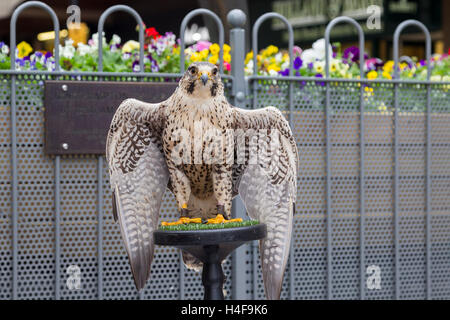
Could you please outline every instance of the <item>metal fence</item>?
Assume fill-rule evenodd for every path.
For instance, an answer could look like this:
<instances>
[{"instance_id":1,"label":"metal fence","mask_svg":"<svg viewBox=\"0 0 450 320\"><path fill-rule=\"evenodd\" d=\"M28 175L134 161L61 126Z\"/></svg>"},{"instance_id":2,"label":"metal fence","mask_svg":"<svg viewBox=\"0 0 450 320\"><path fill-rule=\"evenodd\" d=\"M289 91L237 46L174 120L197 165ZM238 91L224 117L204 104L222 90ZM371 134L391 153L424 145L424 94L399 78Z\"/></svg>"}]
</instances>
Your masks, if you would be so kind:
<instances>
[{"instance_id":1,"label":"metal fence","mask_svg":"<svg viewBox=\"0 0 450 320\"><path fill-rule=\"evenodd\" d=\"M244 13L234 10L229 15L232 64L232 75L223 75L227 96L237 107L256 108L271 105L279 107L290 121L300 152L298 195L291 253L283 284L282 299L450 299L450 83L425 81L400 81L397 72L393 80L350 79L330 79L328 55L326 78L280 77L244 76ZM112 219L108 174L103 156L78 155L50 157L44 153L44 127L43 80L83 81L161 81L162 77L176 81L180 74L114 73L102 72L102 51L99 47L99 72L62 72L57 64L54 72L16 70L13 62L10 70L0 70L0 299L201 299L203 294L200 275L186 269L176 249L161 247L156 249L150 281L140 295L135 289L119 229ZM264 294L256 242L242 247L225 264L227 299L264 299ZM11 19L11 57L14 62L16 42L16 20L24 8L39 7L48 12L54 23L55 35L55 57L59 56L58 20L52 9L43 3L31 1L18 6ZM289 34L289 52L292 56L293 38L292 27L283 16L269 12L258 19L253 28L253 51L257 52L259 26L268 19L281 19L287 26ZM119 10L130 13L141 27L139 33L140 53L143 58L143 30L140 15L128 6L112 6L99 19L99 36L108 15ZM426 59L430 60L431 43L429 31L419 22L410 20L400 24L394 36L395 65L398 65L398 42L401 31L410 24L419 27L426 35ZM180 29L182 52L184 48L184 31L190 19L199 14L209 15L219 26L219 43L224 44L223 24L215 14L205 9L199 9L187 14ZM167 192L161 211L163 219L175 219L177 213L175 199ZM345 16L331 21L325 33L326 43L334 25L341 22L353 24L359 33L360 48L364 49L364 35L356 22ZM70 290L66 284L72 265L80 267L82 289ZM234 215L245 216L242 203L234 201ZM367 286L373 276L379 276L380 286ZM368 85L374 90L369 97L363 89ZM387 107L382 112L376 108L379 103Z\"/></svg>"}]
</instances>

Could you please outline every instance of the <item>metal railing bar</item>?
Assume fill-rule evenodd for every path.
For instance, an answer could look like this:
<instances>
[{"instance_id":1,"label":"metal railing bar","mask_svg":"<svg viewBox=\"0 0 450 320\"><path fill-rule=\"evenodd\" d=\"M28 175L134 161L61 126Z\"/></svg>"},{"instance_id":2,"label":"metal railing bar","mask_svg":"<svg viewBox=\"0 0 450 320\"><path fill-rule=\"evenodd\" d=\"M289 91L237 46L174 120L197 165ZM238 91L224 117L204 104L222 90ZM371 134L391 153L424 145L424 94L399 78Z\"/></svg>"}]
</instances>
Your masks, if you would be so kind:
<instances>
[{"instance_id":1,"label":"metal railing bar","mask_svg":"<svg viewBox=\"0 0 450 320\"><path fill-rule=\"evenodd\" d=\"M98 222L97 227L98 227L97 234L97 269L97 277L98 299L103 299L103 156L99 156L97 162L97 218Z\"/></svg>"},{"instance_id":2,"label":"metal railing bar","mask_svg":"<svg viewBox=\"0 0 450 320\"><path fill-rule=\"evenodd\" d=\"M391 80L387 79L363 79L331 78L303 77L298 76L271 76L255 75L247 76L248 81L261 80L267 80L288 81L294 81L299 82L303 81L320 82L345 82L371 84L371 83L390 84L403 84L407 85L420 84L443 85L449 85L450 81L440 81L420 80L416 80L394 79Z\"/></svg>"},{"instance_id":3,"label":"metal railing bar","mask_svg":"<svg viewBox=\"0 0 450 320\"><path fill-rule=\"evenodd\" d=\"M431 199L430 188L430 165L431 157L429 124L430 120L430 96L431 90L430 86L431 68L431 36L425 25L416 20L406 20L397 27L394 33L393 49L394 55L394 79L399 80L399 40L401 33L406 27L413 26L417 27L422 30L425 35L426 41L427 79L427 104L426 137L427 141L426 148L426 231L426 295L428 299L431 297L431 281L430 236L430 203ZM398 157L399 145L398 137L399 113L399 92L398 87L399 83L394 83L394 90L394 160L394 226L395 248L395 298L399 299L401 294L400 289L400 246L399 201L399 161Z\"/></svg>"},{"instance_id":4,"label":"metal railing bar","mask_svg":"<svg viewBox=\"0 0 450 320\"><path fill-rule=\"evenodd\" d=\"M58 300L61 298L60 289L60 282L61 272L60 268L61 246L60 228L61 222L61 210L60 206L61 202L60 174L61 170L60 163L60 156L56 156L55 159L55 212L55 264L56 262L55 271L55 299Z\"/></svg>"},{"instance_id":5,"label":"metal railing bar","mask_svg":"<svg viewBox=\"0 0 450 320\"><path fill-rule=\"evenodd\" d=\"M16 28L17 20L21 12L26 9L32 7L41 8L50 14L53 24L55 35L54 43L55 49L55 69L59 71L59 22L55 13L49 6L41 2L35 1L30 1L22 4L16 8L12 15L10 23L10 40L11 82L11 171L12 175L11 190L12 224L12 248L13 252L12 259L12 299L18 299L18 252L19 248L18 243L18 173L17 150L17 119L16 114L17 110L16 105L16 76L14 72L16 68ZM55 275L55 298L59 300L60 264L60 240L59 217L59 213L58 209L59 201L56 196L57 190L55 190Z\"/></svg>"},{"instance_id":6,"label":"metal railing bar","mask_svg":"<svg viewBox=\"0 0 450 320\"><path fill-rule=\"evenodd\" d=\"M365 195L364 188L365 184L364 159L365 148L364 133L364 99L363 101L364 90L363 86L360 86L359 99L360 113L360 130L359 134L360 148L360 189L359 187L360 222L360 299L365 299L365 216ZM359 45L359 58L360 78L364 79L364 61L365 43L363 30L359 23L350 17L342 16L334 19L328 24L325 33L325 66L326 78L330 78L330 34L333 27L340 23L348 23L352 25L357 29ZM329 108L329 81L326 85L327 94L326 107ZM331 234L331 210L327 221L330 220L330 223L327 223L327 228L330 228L329 232L327 232L331 237ZM329 173L328 170L331 164L330 157L327 156L327 178ZM328 181L332 181L327 179L327 195L329 195L329 186ZM327 153L328 151L328 139L327 141ZM328 266L332 266L330 260ZM331 197L327 197L331 202ZM330 211L332 207L330 203ZM332 273L328 273L331 277ZM329 259L332 259L329 254ZM329 281L329 286L332 284Z\"/></svg>"},{"instance_id":7,"label":"metal railing bar","mask_svg":"<svg viewBox=\"0 0 450 320\"><path fill-rule=\"evenodd\" d=\"M257 74L257 63L258 41L258 35L259 29L262 23L269 19L273 18L282 20L286 26L288 30L288 34L289 36L288 40L289 60L290 58L289 67L289 75L293 74L292 73L293 65L293 61L292 57L294 41L293 30L292 26L286 18L280 14L272 12L261 15L257 20L256 20L252 29L252 40L253 62L254 66L253 71L255 77Z\"/></svg>"},{"instance_id":8,"label":"metal railing bar","mask_svg":"<svg viewBox=\"0 0 450 320\"><path fill-rule=\"evenodd\" d=\"M30 1L24 3L15 9L12 15L10 23L10 50L11 70L15 70L16 50L16 28L17 20L19 16L22 11L28 8L35 7L40 8L44 10L50 14L53 24L55 35L54 43L55 59L55 68L58 72L60 68L59 59L59 31L60 27L58 18L54 11L50 7L44 3L39 1Z\"/></svg>"},{"instance_id":9,"label":"metal railing bar","mask_svg":"<svg viewBox=\"0 0 450 320\"><path fill-rule=\"evenodd\" d=\"M81 72L71 71L52 71L30 70L0 70L0 74L15 75L53 75L80 77L87 76L110 77L125 77L130 78L134 77L139 78L143 77L154 78L181 78L184 74L174 73L155 73L133 72L104 72L91 71L87 72L85 71ZM222 79L226 79L233 80L234 76L224 74L220 76Z\"/></svg>"},{"instance_id":10,"label":"metal railing bar","mask_svg":"<svg viewBox=\"0 0 450 320\"><path fill-rule=\"evenodd\" d=\"M104 23L107 17L111 14L115 12L120 11L128 13L134 17L139 26L139 42L140 46L139 51L139 61L140 71L143 72L144 68L144 31L145 27L142 19L138 13L132 8L128 6L124 5L115 5L105 10L102 14L99 19L98 26L98 69L100 72L103 71L103 33Z\"/></svg>"},{"instance_id":11,"label":"metal railing bar","mask_svg":"<svg viewBox=\"0 0 450 320\"><path fill-rule=\"evenodd\" d=\"M219 31L219 44L220 48L219 55L219 66L220 74L223 75L223 57L224 35L224 29L223 24L219 17L215 13L210 10L202 8L194 10L190 12L183 18L180 29L180 69L183 74L185 70L185 58L184 54L185 46L185 32L188 22L195 16L202 14L211 17L216 23L218 27Z\"/></svg>"}]
</instances>

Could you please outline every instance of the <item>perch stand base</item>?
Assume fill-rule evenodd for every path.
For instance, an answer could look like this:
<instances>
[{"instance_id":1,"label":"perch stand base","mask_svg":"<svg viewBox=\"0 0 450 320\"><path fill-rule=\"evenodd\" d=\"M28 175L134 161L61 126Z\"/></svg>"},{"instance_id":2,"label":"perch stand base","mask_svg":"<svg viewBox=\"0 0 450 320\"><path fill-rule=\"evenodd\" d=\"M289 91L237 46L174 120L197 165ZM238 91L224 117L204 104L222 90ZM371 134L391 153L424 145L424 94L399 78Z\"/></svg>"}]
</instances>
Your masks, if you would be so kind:
<instances>
[{"instance_id":1,"label":"perch stand base","mask_svg":"<svg viewBox=\"0 0 450 320\"><path fill-rule=\"evenodd\" d=\"M202 279L202 283L204 287L204 300L224 300L223 289L224 274L222 268L222 261L233 251L240 246L249 241L258 240L264 238L267 233L266 224L257 224L257 225L242 227L218 229L187 231L165 231L159 230L154 232L154 236L155 244L160 245L172 246L188 252L200 260L203 264Z\"/></svg>"}]
</instances>

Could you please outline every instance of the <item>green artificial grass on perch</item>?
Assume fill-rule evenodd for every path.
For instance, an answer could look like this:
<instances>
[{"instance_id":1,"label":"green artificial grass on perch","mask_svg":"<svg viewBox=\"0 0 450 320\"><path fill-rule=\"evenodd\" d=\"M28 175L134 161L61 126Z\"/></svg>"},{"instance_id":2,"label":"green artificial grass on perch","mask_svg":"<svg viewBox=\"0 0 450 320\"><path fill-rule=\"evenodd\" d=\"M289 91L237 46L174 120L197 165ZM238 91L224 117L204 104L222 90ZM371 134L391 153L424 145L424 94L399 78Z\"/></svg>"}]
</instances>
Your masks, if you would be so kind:
<instances>
[{"instance_id":1,"label":"green artificial grass on perch","mask_svg":"<svg viewBox=\"0 0 450 320\"><path fill-rule=\"evenodd\" d=\"M241 221L236 221L224 223L213 223L209 224L199 223L189 223L173 225L161 225L158 230L167 231L188 231L203 230L220 229L240 227L244 227L251 226L259 224L259 220L245 220Z\"/></svg>"}]
</instances>

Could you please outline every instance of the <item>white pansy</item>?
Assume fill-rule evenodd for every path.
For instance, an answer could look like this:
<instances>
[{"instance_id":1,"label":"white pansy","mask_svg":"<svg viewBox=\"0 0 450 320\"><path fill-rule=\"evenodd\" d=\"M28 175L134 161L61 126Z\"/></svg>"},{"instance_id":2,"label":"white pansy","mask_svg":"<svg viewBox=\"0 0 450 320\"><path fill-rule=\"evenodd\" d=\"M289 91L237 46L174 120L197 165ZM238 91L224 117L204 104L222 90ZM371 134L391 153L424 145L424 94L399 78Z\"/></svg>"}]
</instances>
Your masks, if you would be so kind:
<instances>
[{"instance_id":1,"label":"white pansy","mask_svg":"<svg viewBox=\"0 0 450 320\"><path fill-rule=\"evenodd\" d=\"M278 72L272 69L271 69L268 71L270 76L278 76Z\"/></svg>"},{"instance_id":2,"label":"white pansy","mask_svg":"<svg viewBox=\"0 0 450 320\"><path fill-rule=\"evenodd\" d=\"M4 45L1 47L1 53L6 55L9 54L9 48L6 44L2 44Z\"/></svg>"},{"instance_id":3,"label":"white pansy","mask_svg":"<svg viewBox=\"0 0 450 320\"><path fill-rule=\"evenodd\" d=\"M443 78L439 75L434 75L430 77L430 80L433 81L441 81L442 79Z\"/></svg>"},{"instance_id":4,"label":"white pansy","mask_svg":"<svg viewBox=\"0 0 450 320\"><path fill-rule=\"evenodd\" d=\"M278 64L279 63L282 61L283 56L281 52L280 52L276 54L275 56L275 60Z\"/></svg>"},{"instance_id":5,"label":"white pansy","mask_svg":"<svg viewBox=\"0 0 450 320\"><path fill-rule=\"evenodd\" d=\"M306 63L310 63L315 61L316 60L324 60L325 58L325 39L322 38L314 42L311 49L304 50L301 55L302 60ZM331 61L332 53L332 48L330 44L329 47L329 57Z\"/></svg>"},{"instance_id":6,"label":"white pansy","mask_svg":"<svg viewBox=\"0 0 450 320\"><path fill-rule=\"evenodd\" d=\"M307 49L303 51L301 55L301 60L302 58L303 62L307 64L315 61L316 59L316 55L313 49Z\"/></svg>"},{"instance_id":7,"label":"white pansy","mask_svg":"<svg viewBox=\"0 0 450 320\"><path fill-rule=\"evenodd\" d=\"M94 33L92 36L93 46L98 47L98 33ZM106 45L106 41L105 34L106 33L102 32L102 42L104 47Z\"/></svg>"},{"instance_id":8,"label":"white pansy","mask_svg":"<svg viewBox=\"0 0 450 320\"><path fill-rule=\"evenodd\" d=\"M318 61L314 62L314 70L319 73L321 73L325 71L325 62L323 61Z\"/></svg>"},{"instance_id":9,"label":"white pansy","mask_svg":"<svg viewBox=\"0 0 450 320\"><path fill-rule=\"evenodd\" d=\"M65 45L66 47L73 46L74 42L71 38L69 38L65 40Z\"/></svg>"},{"instance_id":10,"label":"white pansy","mask_svg":"<svg viewBox=\"0 0 450 320\"><path fill-rule=\"evenodd\" d=\"M111 42L111 44L119 44L121 43L121 39L118 35L114 34L112 37Z\"/></svg>"},{"instance_id":11,"label":"white pansy","mask_svg":"<svg viewBox=\"0 0 450 320\"><path fill-rule=\"evenodd\" d=\"M288 68L289 68L289 60L285 61L285 62L281 64L281 69L284 70Z\"/></svg>"},{"instance_id":12,"label":"white pansy","mask_svg":"<svg viewBox=\"0 0 450 320\"><path fill-rule=\"evenodd\" d=\"M75 51L75 47L71 46L73 45L67 46L62 47L64 46L59 45L59 51L61 56L65 58L69 59L73 58Z\"/></svg>"},{"instance_id":13,"label":"white pansy","mask_svg":"<svg viewBox=\"0 0 450 320\"><path fill-rule=\"evenodd\" d=\"M77 49L78 53L82 56L85 56L87 54L91 54L95 52L96 51L95 48L92 47L88 45L81 43L79 43Z\"/></svg>"},{"instance_id":14,"label":"white pansy","mask_svg":"<svg viewBox=\"0 0 450 320\"><path fill-rule=\"evenodd\" d=\"M254 67L253 60L250 60L246 65L244 69L245 73L248 75L249 75L253 74L254 70Z\"/></svg>"}]
</instances>

